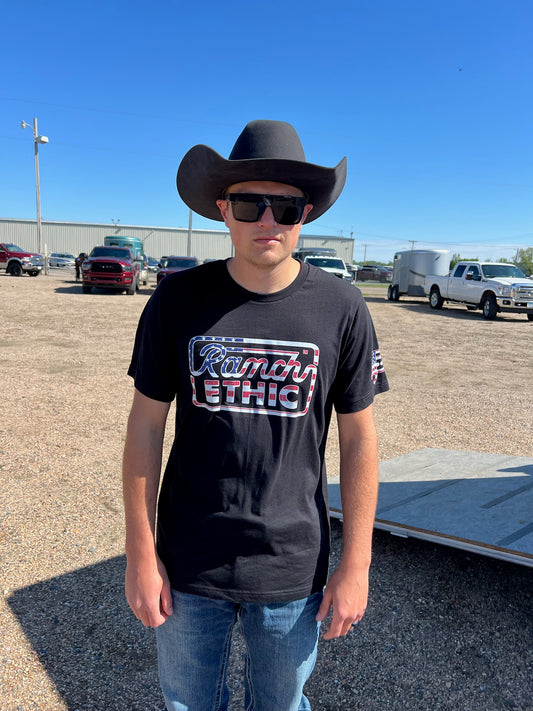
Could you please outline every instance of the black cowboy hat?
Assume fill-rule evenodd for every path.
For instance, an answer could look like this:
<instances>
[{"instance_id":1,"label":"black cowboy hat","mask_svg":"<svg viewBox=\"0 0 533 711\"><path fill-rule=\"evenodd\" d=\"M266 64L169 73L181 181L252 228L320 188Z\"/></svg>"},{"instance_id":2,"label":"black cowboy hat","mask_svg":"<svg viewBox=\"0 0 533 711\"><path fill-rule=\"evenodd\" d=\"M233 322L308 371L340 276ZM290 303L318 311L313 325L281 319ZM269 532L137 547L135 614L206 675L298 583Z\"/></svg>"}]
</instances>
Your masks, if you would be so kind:
<instances>
[{"instance_id":1,"label":"black cowboy hat","mask_svg":"<svg viewBox=\"0 0 533 711\"><path fill-rule=\"evenodd\" d=\"M248 181L272 181L293 185L306 193L313 208L307 217L306 223L317 219L335 202L343 189L346 178L346 158L342 159L336 167L330 168L305 162L305 156L301 142L293 126L285 122L266 120L256 120L247 124L235 143L228 160L206 145L197 145L190 149L182 160L177 173L176 183L180 196L191 209L204 217L219 221L223 219L215 202L224 196L224 191L233 184Z\"/></svg>"}]
</instances>

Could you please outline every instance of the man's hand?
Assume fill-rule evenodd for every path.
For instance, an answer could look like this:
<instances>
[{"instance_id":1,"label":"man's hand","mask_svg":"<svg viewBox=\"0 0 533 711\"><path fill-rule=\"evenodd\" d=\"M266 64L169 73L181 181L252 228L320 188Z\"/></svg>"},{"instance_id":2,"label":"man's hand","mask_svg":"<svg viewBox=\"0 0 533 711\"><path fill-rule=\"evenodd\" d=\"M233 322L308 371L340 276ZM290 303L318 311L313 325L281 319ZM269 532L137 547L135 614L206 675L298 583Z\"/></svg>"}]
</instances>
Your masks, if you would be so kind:
<instances>
[{"instance_id":1,"label":"man's hand","mask_svg":"<svg viewBox=\"0 0 533 711\"><path fill-rule=\"evenodd\" d=\"M333 614L329 627L324 635L324 639L333 639L347 634L353 625L362 618L366 610L368 595L368 569L361 569L345 571L341 564L330 578L325 588L322 602L317 615L317 620L322 621L327 617L333 606Z\"/></svg>"},{"instance_id":2,"label":"man's hand","mask_svg":"<svg viewBox=\"0 0 533 711\"><path fill-rule=\"evenodd\" d=\"M163 624L172 613L172 601L171 588L166 570L160 559L156 556L154 560L147 563L128 563L126 571L126 597L129 605L136 616L146 627L157 627Z\"/></svg>"}]
</instances>

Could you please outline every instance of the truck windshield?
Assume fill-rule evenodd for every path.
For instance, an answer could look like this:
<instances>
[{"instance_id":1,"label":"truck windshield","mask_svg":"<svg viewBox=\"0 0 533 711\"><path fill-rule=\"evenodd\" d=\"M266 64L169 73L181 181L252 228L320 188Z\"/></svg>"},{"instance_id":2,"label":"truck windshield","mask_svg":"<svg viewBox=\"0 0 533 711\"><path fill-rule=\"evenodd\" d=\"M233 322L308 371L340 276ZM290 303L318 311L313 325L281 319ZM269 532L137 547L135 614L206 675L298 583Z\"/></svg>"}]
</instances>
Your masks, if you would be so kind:
<instances>
[{"instance_id":1,"label":"truck windshield","mask_svg":"<svg viewBox=\"0 0 533 711\"><path fill-rule=\"evenodd\" d=\"M5 248L10 252L17 252L21 253L26 251L22 249L18 246L14 244L5 244Z\"/></svg>"},{"instance_id":2,"label":"truck windshield","mask_svg":"<svg viewBox=\"0 0 533 711\"><path fill-rule=\"evenodd\" d=\"M507 278L511 277L524 278L526 277L519 268L512 264L482 264L482 270L485 278L496 278L500 277Z\"/></svg>"},{"instance_id":3,"label":"truck windshield","mask_svg":"<svg viewBox=\"0 0 533 711\"><path fill-rule=\"evenodd\" d=\"M131 254L129 249L116 247L95 247L92 251L90 257L108 257L122 259L131 259Z\"/></svg>"},{"instance_id":4,"label":"truck windshield","mask_svg":"<svg viewBox=\"0 0 533 711\"><path fill-rule=\"evenodd\" d=\"M164 261L164 268L184 268L192 267L196 266L196 259L192 258L169 258Z\"/></svg>"},{"instance_id":5,"label":"truck windshield","mask_svg":"<svg viewBox=\"0 0 533 711\"><path fill-rule=\"evenodd\" d=\"M305 260L309 263L315 266L322 268L333 268L340 269L344 270L345 266L341 259L337 259L316 257L309 257Z\"/></svg>"}]
</instances>

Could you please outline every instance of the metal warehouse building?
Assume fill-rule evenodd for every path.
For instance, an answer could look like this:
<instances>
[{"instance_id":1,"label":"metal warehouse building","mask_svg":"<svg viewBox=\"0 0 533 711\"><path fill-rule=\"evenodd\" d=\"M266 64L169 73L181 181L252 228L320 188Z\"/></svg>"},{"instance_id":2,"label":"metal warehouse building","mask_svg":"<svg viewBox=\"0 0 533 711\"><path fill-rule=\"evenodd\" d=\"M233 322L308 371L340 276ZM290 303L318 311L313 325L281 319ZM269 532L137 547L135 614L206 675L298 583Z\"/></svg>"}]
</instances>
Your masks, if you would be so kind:
<instances>
[{"instance_id":1,"label":"metal warehouse building","mask_svg":"<svg viewBox=\"0 0 533 711\"><path fill-rule=\"evenodd\" d=\"M82 252L89 253L94 246L103 244L105 235L115 235L140 237L145 247L145 254L159 259L162 255L180 255L196 256L199 260L229 258L232 254L232 243L228 231L216 230L194 229L178 228L109 224L65 222L41 220L41 241L43 253L61 252L76 255ZM28 251L38 252L38 241L37 220L32 220L0 218L0 242L13 243ZM323 247L334 248L343 260L351 264L353 260L354 240L349 238L300 234L298 247Z\"/></svg>"}]
</instances>

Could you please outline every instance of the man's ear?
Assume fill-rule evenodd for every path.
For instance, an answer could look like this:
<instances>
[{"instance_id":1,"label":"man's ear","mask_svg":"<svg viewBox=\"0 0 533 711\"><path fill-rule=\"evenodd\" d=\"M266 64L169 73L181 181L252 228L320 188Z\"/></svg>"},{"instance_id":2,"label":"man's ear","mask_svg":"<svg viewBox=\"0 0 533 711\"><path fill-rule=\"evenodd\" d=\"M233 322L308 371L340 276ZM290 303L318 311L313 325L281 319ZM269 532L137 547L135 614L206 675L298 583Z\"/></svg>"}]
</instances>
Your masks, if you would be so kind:
<instances>
[{"instance_id":1,"label":"man's ear","mask_svg":"<svg viewBox=\"0 0 533 711\"><path fill-rule=\"evenodd\" d=\"M304 211L302 219L302 224L305 223L306 219L308 215L311 211L313 207L313 205L309 203L307 203L304 208Z\"/></svg>"},{"instance_id":2,"label":"man's ear","mask_svg":"<svg viewBox=\"0 0 533 711\"><path fill-rule=\"evenodd\" d=\"M216 201L216 203L219 209L223 219L227 226L228 203L227 200L220 199Z\"/></svg>"}]
</instances>

